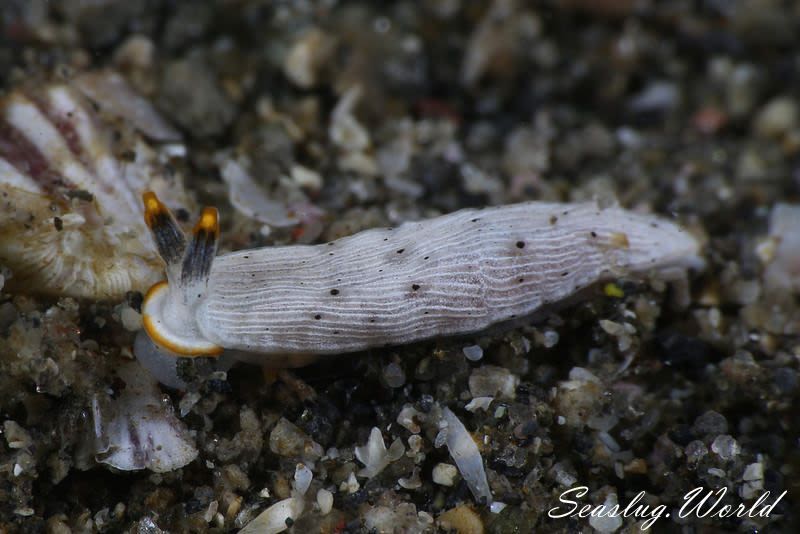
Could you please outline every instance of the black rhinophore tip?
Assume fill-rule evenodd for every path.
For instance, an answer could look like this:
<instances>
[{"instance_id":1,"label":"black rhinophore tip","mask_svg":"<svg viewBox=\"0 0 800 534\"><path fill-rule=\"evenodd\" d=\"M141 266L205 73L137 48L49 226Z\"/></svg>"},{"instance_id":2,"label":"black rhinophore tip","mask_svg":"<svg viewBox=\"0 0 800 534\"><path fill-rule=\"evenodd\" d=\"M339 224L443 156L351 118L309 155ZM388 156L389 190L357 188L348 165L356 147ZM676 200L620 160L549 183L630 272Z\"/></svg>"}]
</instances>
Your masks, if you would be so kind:
<instances>
[{"instance_id":1,"label":"black rhinophore tip","mask_svg":"<svg viewBox=\"0 0 800 534\"><path fill-rule=\"evenodd\" d=\"M143 197L145 212L145 222L151 231L159 253L169 270L179 265L186 248L186 237L169 210L157 197L153 192L144 192Z\"/></svg>"},{"instance_id":2,"label":"black rhinophore tip","mask_svg":"<svg viewBox=\"0 0 800 534\"><path fill-rule=\"evenodd\" d=\"M219 232L218 212L215 208L205 207L199 220L193 230L193 236L183 257L181 273L181 284L185 286L193 285L199 282L205 283L211 271L211 266L216 255Z\"/></svg>"}]
</instances>

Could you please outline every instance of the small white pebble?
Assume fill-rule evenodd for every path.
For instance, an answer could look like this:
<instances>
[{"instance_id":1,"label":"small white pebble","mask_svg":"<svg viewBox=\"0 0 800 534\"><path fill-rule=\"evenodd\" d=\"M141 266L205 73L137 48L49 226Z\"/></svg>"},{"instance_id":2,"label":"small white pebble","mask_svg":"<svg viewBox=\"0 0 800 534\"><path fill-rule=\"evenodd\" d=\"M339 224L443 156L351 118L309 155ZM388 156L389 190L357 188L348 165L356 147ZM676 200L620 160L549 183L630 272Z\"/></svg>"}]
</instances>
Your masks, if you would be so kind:
<instances>
[{"instance_id":1,"label":"small white pebble","mask_svg":"<svg viewBox=\"0 0 800 534\"><path fill-rule=\"evenodd\" d=\"M19 464L15 464L13 468L13 473L15 477L19 476L24 471L23 467Z\"/></svg>"},{"instance_id":2,"label":"small white pebble","mask_svg":"<svg viewBox=\"0 0 800 534\"><path fill-rule=\"evenodd\" d=\"M742 479L746 481L763 480L764 473L763 468L763 464L759 462L747 465L743 474Z\"/></svg>"},{"instance_id":3,"label":"small white pebble","mask_svg":"<svg viewBox=\"0 0 800 534\"><path fill-rule=\"evenodd\" d=\"M559 341L559 334L554 330L546 330L543 335L544 344L545 348L551 348L557 345Z\"/></svg>"},{"instance_id":4,"label":"small white pebble","mask_svg":"<svg viewBox=\"0 0 800 534\"><path fill-rule=\"evenodd\" d=\"M497 502L493 502L490 506L490 510L492 514L498 514L502 512L507 506L506 504L498 501L495 501Z\"/></svg>"},{"instance_id":5,"label":"small white pebble","mask_svg":"<svg viewBox=\"0 0 800 534\"><path fill-rule=\"evenodd\" d=\"M593 516L589 518L589 524L596 530L601 533L611 533L616 531L621 527L623 523L621 515L612 515L599 516ZM605 510L609 510L619 503L615 493L610 493L607 496L603 504Z\"/></svg>"},{"instance_id":6,"label":"small white pebble","mask_svg":"<svg viewBox=\"0 0 800 534\"><path fill-rule=\"evenodd\" d=\"M406 378L403 368L395 362L391 362L382 369L383 377L387 385L391 388L400 388L405 384Z\"/></svg>"},{"instance_id":7,"label":"small white pebble","mask_svg":"<svg viewBox=\"0 0 800 534\"><path fill-rule=\"evenodd\" d=\"M203 397L197 392L186 392L179 402L179 409L181 417L185 417L197 403Z\"/></svg>"},{"instance_id":8,"label":"small white pebble","mask_svg":"<svg viewBox=\"0 0 800 534\"><path fill-rule=\"evenodd\" d=\"M123 66L132 66L143 69L151 68L155 54L155 46L152 40L145 36L141 35L133 35L125 40L117 49L114 54L113 61L116 65Z\"/></svg>"},{"instance_id":9,"label":"small white pebble","mask_svg":"<svg viewBox=\"0 0 800 534\"><path fill-rule=\"evenodd\" d=\"M552 477L560 486L567 488L574 486L577 482L577 478L571 473L565 465L560 462L553 465L550 471Z\"/></svg>"},{"instance_id":10,"label":"small white pebble","mask_svg":"<svg viewBox=\"0 0 800 534\"><path fill-rule=\"evenodd\" d=\"M422 486L422 482L420 478L419 471L419 467L414 467L412 474L409 478L402 477L398 479L398 484L403 488L409 490L417 489Z\"/></svg>"},{"instance_id":11,"label":"small white pebble","mask_svg":"<svg viewBox=\"0 0 800 534\"><path fill-rule=\"evenodd\" d=\"M465 407L466 410L474 413L478 410L488 410L491 403L494 399L494 397L488 396L474 397Z\"/></svg>"},{"instance_id":12,"label":"small white pebble","mask_svg":"<svg viewBox=\"0 0 800 534\"><path fill-rule=\"evenodd\" d=\"M142 318L141 314L129 306L124 306L120 311L120 319L123 326L128 332L136 332L142 328Z\"/></svg>"},{"instance_id":13,"label":"small white pebble","mask_svg":"<svg viewBox=\"0 0 800 534\"><path fill-rule=\"evenodd\" d=\"M764 272L764 282L768 289L775 291L800 291L800 271L797 267L800 263L800 234L796 231L800 223L800 205L779 203L773 207L770 216L768 241L772 246L762 246L757 248L759 255L767 266Z\"/></svg>"},{"instance_id":14,"label":"small white pebble","mask_svg":"<svg viewBox=\"0 0 800 534\"><path fill-rule=\"evenodd\" d=\"M597 436L599 441L601 441L610 451L615 453L620 452L621 448L617 441L607 432L598 432Z\"/></svg>"},{"instance_id":15,"label":"small white pebble","mask_svg":"<svg viewBox=\"0 0 800 534\"><path fill-rule=\"evenodd\" d=\"M409 437L408 441L410 452L416 454L421 450L423 439L421 436L415 434Z\"/></svg>"},{"instance_id":16,"label":"small white pebble","mask_svg":"<svg viewBox=\"0 0 800 534\"><path fill-rule=\"evenodd\" d=\"M432 525L434 521L434 518L428 513L423 511L419 511L417 515L421 524L426 525Z\"/></svg>"},{"instance_id":17,"label":"small white pebble","mask_svg":"<svg viewBox=\"0 0 800 534\"><path fill-rule=\"evenodd\" d=\"M401 410L397 418L396 422L413 434L419 433L421 429L415 419L421 415L411 404L406 404Z\"/></svg>"},{"instance_id":18,"label":"small white pebble","mask_svg":"<svg viewBox=\"0 0 800 534\"><path fill-rule=\"evenodd\" d=\"M209 503L209 505L204 513L203 518L207 523L209 523L214 519L217 514L218 507L219 505L218 501L214 500Z\"/></svg>"},{"instance_id":19,"label":"small white pebble","mask_svg":"<svg viewBox=\"0 0 800 534\"><path fill-rule=\"evenodd\" d=\"M449 487L453 486L458 475L458 470L454 465L446 463L439 463L433 468L432 475L433 482L440 485Z\"/></svg>"},{"instance_id":20,"label":"small white pebble","mask_svg":"<svg viewBox=\"0 0 800 534\"><path fill-rule=\"evenodd\" d=\"M22 449L31 446L33 443L31 436L25 429L13 420L8 420L3 423L3 434L4 434L9 448L14 449Z\"/></svg>"},{"instance_id":21,"label":"small white pebble","mask_svg":"<svg viewBox=\"0 0 800 534\"><path fill-rule=\"evenodd\" d=\"M719 478L725 478L727 473L723 470L718 468L709 468L707 471L708 474L715 476Z\"/></svg>"},{"instance_id":22,"label":"small white pebble","mask_svg":"<svg viewBox=\"0 0 800 534\"><path fill-rule=\"evenodd\" d=\"M462 352L467 359L471 361L479 361L483 356L483 349L478 345L470 345L462 348Z\"/></svg>"},{"instance_id":23,"label":"small white pebble","mask_svg":"<svg viewBox=\"0 0 800 534\"><path fill-rule=\"evenodd\" d=\"M314 171L300 165L294 165L291 169L291 179L300 186L317 192L322 186L322 179L320 175Z\"/></svg>"},{"instance_id":24,"label":"small white pebble","mask_svg":"<svg viewBox=\"0 0 800 534\"><path fill-rule=\"evenodd\" d=\"M320 510L321 515L327 515L332 509L334 500L333 495L331 492L323 488L322 488L317 491L316 499Z\"/></svg>"},{"instance_id":25,"label":"small white pebble","mask_svg":"<svg viewBox=\"0 0 800 534\"><path fill-rule=\"evenodd\" d=\"M773 99L758 112L753 124L755 133L761 137L768 138L778 138L795 127L797 123L799 113L797 105L793 99L789 97L781 96Z\"/></svg>"},{"instance_id":26,"label":"small white pebble","mask_svg":"<svg viewBox=\"0 0 800 534\"><path fill-rule=\"evenodd\" d=\"M723 460L731 460L738 455L741 449L737 441L732 436L725 434L716 437L711 445L711 450Z\"/></svg>"},{"instance_id":27,"label":"small white pebble","mask_svg":"<svg viewBox=\"0 0 800 534\"><path fill-rule=\"evenodd\" d=\"M758 241L755 247L755 252L760 261L765 265L770 263L775 257L781 240L774 236L770 236L762 239L763 240Z\"/></svg>"},{"instance_id":28,"label":"small white pebble","mask_svg":"<svg viewBox=\"0 0 800 534\"><path fill-rule=\"evenodd\" d=\"M171 158L185 158L188 152L186 145L182 143L167 143L162 146L160 151L163 156L168 159Z\"/></svg>"},{"instance_id":29,"label":"small white pebble","mask_svg":"<svg viewBox=\"0 0 800 534\"><path fill-rule=\"evenodd\" d=\"M601 383L600 379L595 375L586 369L581 367L576 366L571 369L569 373L569 378L571 381L590 382Z\"/></svg>"},{"instance_id":30,"label":"small white pebble","mask_svg":"<svg viewBox=\"0 0 800 534\"><path fill-rule=\"evenodd\" d=\"M519 383L519 377L509 371L508 369L492 365L484 365L473 370L468 380L470 392L473 397L488 396L497 396L507 399L513 399L516 394L516 388Z\"/></svg>"},{"instance_id":31,"label":"small white pebble","mask_svg":"<svg viewBox=\"0 0 800 534\"><path fill-rule=\"evenodd\" d=\"M601 328L608 334L616 337L624 333L624 328L622 324L608 320L604 319L599 321Z\"/></svg>"},{"instance_id":32,"label":"small white pebble","mask_svg":"<svg viewBox=\"0 0 800 534\"><path fill-rule=\"evenodd\" d=\"M763 464L760 462L747 465L742 476L742 486L740 487L739 494L742 498L747 500L755 498L762 492L764 485L764 477Z\"/></svg>"},{"instance_id":33,"label":"small white pebble","mask_svg":"<svg viewBox=\"0 0 800 534\"><path fill-rule=\"evenodd\" d=\"M297 463L294 478L294 483L295 489L300 495L304 495L307 491L313 478L313 474L310 469L301 463Z\"/></svg>"},{"instance_id":34,"label":"small white pebble","mask_svg":"<svg viewBox=\"0 0 800 534\"><path fill-rule=\"evenodd\" d=\"M357 480L354 472L351 472L347 480L342 482L340 485L340 491L345 492L352 494L356 492L361 487Z\"/></svg>"}]
</instances>

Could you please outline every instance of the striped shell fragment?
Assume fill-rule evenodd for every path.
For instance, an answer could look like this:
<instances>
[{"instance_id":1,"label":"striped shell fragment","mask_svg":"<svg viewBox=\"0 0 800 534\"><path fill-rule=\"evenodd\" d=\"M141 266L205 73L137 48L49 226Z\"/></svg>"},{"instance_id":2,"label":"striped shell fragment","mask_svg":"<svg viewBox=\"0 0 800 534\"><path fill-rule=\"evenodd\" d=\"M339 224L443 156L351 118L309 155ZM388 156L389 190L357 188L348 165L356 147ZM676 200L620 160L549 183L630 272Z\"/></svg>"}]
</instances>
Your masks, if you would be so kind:
<instances>
[{"instance_id":1,"label":"striped shell fragment","mask_svg":"<svg viewBox=\"0 0 800 534\"><path fill-rule=\"evenodd\" d=\"M13 290L85 298L117 298L132 290L144 290L161 277L163 266L142 219L140 193L146 189L158 190L170 198L179 198L183 188L165 178L158 161L158 155L128 121L89 98L78 88L81 84L64 82L17 88L6 95L0 104L0 264L12 269L12 277L6 286Z\"/></svg>"}]
</instances>

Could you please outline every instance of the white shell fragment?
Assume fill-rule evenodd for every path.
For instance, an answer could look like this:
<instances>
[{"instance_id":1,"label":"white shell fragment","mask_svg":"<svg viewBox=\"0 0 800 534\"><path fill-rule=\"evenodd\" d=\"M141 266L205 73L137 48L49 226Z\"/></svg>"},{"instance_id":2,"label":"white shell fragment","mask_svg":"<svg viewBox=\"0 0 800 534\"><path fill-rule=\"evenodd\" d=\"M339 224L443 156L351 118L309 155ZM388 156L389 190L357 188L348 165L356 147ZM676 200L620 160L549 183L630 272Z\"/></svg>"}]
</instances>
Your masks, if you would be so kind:
<instances>
[{"instance_id":1,"label":"white shell fragment","mask_svg":"<svg viewBox=\"0 0 800 534\"><path fill-rule=\"evenodd\" d=\"M622 526L623 522L622 515L607 513L608 514L591 515L588 520L591 527L597 532L603 534L607 534L615 532ZM604 510L611 510L618 506L618 501L616 493L609 493L606 497L602 505Z\"/></svg>"},{"instance_id":2,"label":"white shell fragment","mask_svg":"<svg viewBox=\"0 0 800 534\"><path fill-rule=\"evenodd\" d=\"M417 434L422 430L417 421L418 417L425 416L410 404L406 404L401 410L396 420L398 424L399 424L413 434Z\"/></svg>"},{"instance_id":3,"label":"white shell fragment","mask_svg":"<svg viewBox=\"0 0 800 534\"><path fill-rule=\"evenodd\" d=\"M478 410L488 410L491 404L495 397L489 396L481 396L479 397L474 397L465 407L466 410L474 413Z\"/></svg>"},{"instance_id":4,"label":"white shell fragment","mask_svg":"<svg viewBox=\"0 0 800 534\"><path fill-rule=\"evenodd\" d=\"M309 468L301 463L296 466L294 478L294 485L292 497L279 501L265 510L239 531L239 534L276 534L284 531L289 528L291 522L300 517L305 509L305 502L304 497L312 480L313 474Z\"/></svg>"},{"instance_id":5,"label":"white shell fragment","mask_svg":"<svg viewBox=\"0 0 800 534\"><path fill-rule=\"evenodd\" d=\"M239 534L276 534L288 530L287 519L293 520L299 517L302 513L304 509L304 502L302 498L290 497L274 504L265 510L239 531Z\"/></svg>"},{"instance_id":6,"label":"white shell fragment","mask_svg":"<svg viewBox=\"0 0 800 534\"><path fill-rule=\"evenodd\" d=\"M128 121L147 137L156 141L181 141L182 137L179 131L161 116L147 100L132 89L121 75L113 71L107 71L88 72L77 76L73 82L76 87L95 102L102 103L103 109Z\"/></svg>"},{"instance_id":7,"label":"white shell fragment","mask_svg":"<svg viewBox=\"0 0 800 534\"><path fill-rule=\"evenodd\" d=\"M471 361L479 361L483 356L483 349L478 345L470 345L462 348L462 352L467 359Z\"/></svg>"},{"instance_id":8,"label":"white shell fragment","mask_svg":"<svg viewBox=\"0 0 800 534\"><path fill-rule=\"evenodd\" d=\"M283 65L283 70L288 79L297 86L307 90L318 83L318 74L333 51L335 39L317 28L311 28L298 38L288 52Z\"/></svg>"},{"instance_id":9,"label":"white shell fragment","mask_svg":"<svg viewBox=\"0 0 800 534\"><path fill-rule=\"evenodd\" d=\"M772 245L770 254L766 255L767 265L764 275L765 284L770 290L800 292L800 230L800 205L795 205L780 203L774 206L770 215L769 236L769 241ZM767 247L762 245L762 251Z\"/></svg>"},{"instance_id":10,"label":"white shell fragment","mask_svg":"<svg viewBox=\"0 0 800 534\"><path fill-rule=\"evenodd\" d=\"M274 227L287 227L295 225L300 221L289 213L285 206L269 197L264 189L256 183L252 177L238 161L227 159L221 163L220 170L221 176L228 186L228 193L231 204L243 215Z\"/></svg>"},{"instance_id":11,"label":"white shell fragment","mask_svg":"<svg viewBox=\"0 0 800 534\"><path fill-rule=\"evenodd\" d=\"M295 491L300 495L305 495L309 487L313 477L313 474L309 468L300 462L296 467L294 478Z\"/></svg>"},{"instance_id":12,"label":"white shell fragment","mask_svg":"<svg viewBox=\"0 0 800 534\"><path fill-rule=\"evenodd\" d=\"M396 439L387 451L384 440L380 431L377 427L373 427L366 445L355 447L355 453L356 457L365 467L358 472L358 476L372 478L384 470L386 466L402 457L405 451L405 448L400 439Z\"/></svg>"},{"instance_id":13,"label":"white shell fragment","mask_svg":"<svg viewBox=\"0 0 800 534\"><path fill-rule=\"evenodd\" d=\"M332 510L334 501L333 494L329 491L321 487L317 492L316 497L317 504L322 515L326 515Z\"/></svg>"},{"instance_id":14,"label":"white shell fragment","mask_svg":"<svg viewBox=\"0 0 800 534\"><path fill-rule=\"evenodd\" d=\"M492 514L498 514L502 512L507 506L507 504L498 501L494 501L490 506L490 510Z\"/></svg>"},{"instance_id":15,"label":"white shell fragment","mask_svg":"<svg viewBox=\"0 0 800 534\"><path fill-rule=\"evenodd\" d=\"M184 424L175 416L170 402L164 402L157 384L137 363L132 362L123 365L119 370L119 376L126 385L117 398L107 400L95 396L92 403L95 433L95 457L97 461L123 471L147 469L159 473L171 471L185 466L197 457L198 451Z\"/></svg>"},{"instance_id":16,"label":"white shell fragment","mask_svg":"<svg viewBox=\"0 0 800 534\"><path fill-rule=\"evenodd\" d=\"M519 383L519 377L505 368L492 365L484 365L473 370L468 381L471 395L475 398L496 396L500 398L511 400L515 399L516 389Z\"/></svg>"},{"instance_id":17,"label":"white shell fragment","mask_svg":"<svg viewBox=\"0 0 800 534\"><path fill-rule=\"evenodd\" d=\"M478 502L492 503L493 498L489 486L480 452L475 442L463 424L451 410L446 407L442 409L443 421L447 426L440 431L445 433L445 443L450 454L473 495Z\"/></svg>"},{"instance_id":18,"label":"white shell fragment","mask_svg":"<svg viewBox=\"0 0 800 534\"><path fill-rule=\"evenodd\" d=\"M158 191L169 205L183 205L182 189L176 178L166 176L154 150L145 144L134 125L117 117L129 115L132 108L145 119L139 124L152 124L158 116L145 100L135 95L118 75L103 74L90 84L91 75L85 75L72 84L54 83L13 90L0 101L0 261L14 271L9 286L45 293L86 298L115 298L133 289L143 291L161 278L163 267L143 220L140 194L145 189ZM102 93L93 93L97 100L116 95L111 102L96 108L90 100L74 87L78 83L83 89L112 80ZM157 133L161 137L175 137L165 132L163 123Z\"/></svg>"},{"instance_id":19,"label":"white shell fragment","mask_svg":"<svg viewBox=\"0 0 800 534\"><path fill-rule=\"evenodd\" d=\"M384 502L368 507L362 514L363 527L359 531L373 533L423 533L432 532L431 528L433 521L430 515L425 512L418 511L413 503L399 501L387 498Z\"/></svg>"},{"instance_id":20,"label":"white shell fragment","mask_svg":"<svg viewBox=\"0 0 800 534\"><path fill-rule=\"evenodd\" d=\"M365 127L359 123L354 114L354 109L362 93L360 86L354 86L347 90L343 95L332 112L329 136L332 142L347 152L361 152L370 146L371 142L369 135Z\"/></svg>"},{"instance_id":21,"label":"white shell fragment","mask_svg":"<svg viewBox=\"0 0 800 534\"><path fill-rule=\"evenodd\" d=\"M432 469L432 479L434 483L444 486L450 487L454 485L458 475L458 469L453 465L445 463L439 463Z\"/></svg>"}]
</instances>

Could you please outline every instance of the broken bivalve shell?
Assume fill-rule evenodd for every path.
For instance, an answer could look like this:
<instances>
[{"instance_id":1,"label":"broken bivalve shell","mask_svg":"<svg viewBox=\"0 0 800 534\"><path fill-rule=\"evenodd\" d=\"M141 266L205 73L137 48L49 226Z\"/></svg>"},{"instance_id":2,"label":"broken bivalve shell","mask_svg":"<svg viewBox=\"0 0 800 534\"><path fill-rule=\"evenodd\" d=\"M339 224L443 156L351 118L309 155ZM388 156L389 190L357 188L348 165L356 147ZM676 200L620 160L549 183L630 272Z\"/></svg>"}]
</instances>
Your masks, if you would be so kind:
<instances>
[{"instance_id":1,"label":"broken bivalve shell","mask_svg":"<svg viewBox=\"0 0 800 534\"><path fill-rule=\"evenodd\" d=\"M160 191L166 203L178 208L187 204L178 176L164 173L156 150L147 144L120 110L115 110L114 105L97 105L69 83L50 83L38 87L28 86L14 89L0 102L0 261L14 272L9 289L64 296L94 298L117 298L132 290L144 290L161 277L163 266L143 221L140 194L144 189ZM147 105L140 99L136 106Z\"/></svg>"}]
</instances>

